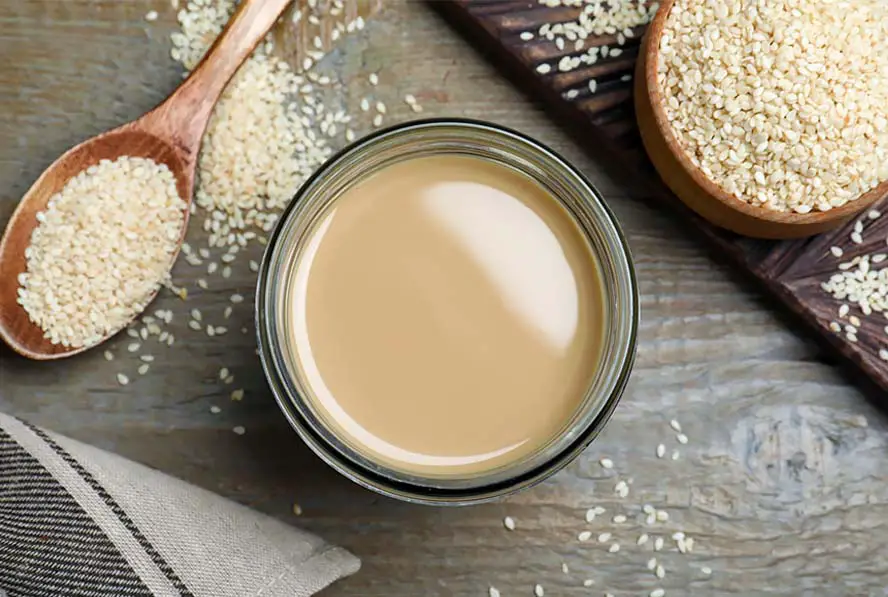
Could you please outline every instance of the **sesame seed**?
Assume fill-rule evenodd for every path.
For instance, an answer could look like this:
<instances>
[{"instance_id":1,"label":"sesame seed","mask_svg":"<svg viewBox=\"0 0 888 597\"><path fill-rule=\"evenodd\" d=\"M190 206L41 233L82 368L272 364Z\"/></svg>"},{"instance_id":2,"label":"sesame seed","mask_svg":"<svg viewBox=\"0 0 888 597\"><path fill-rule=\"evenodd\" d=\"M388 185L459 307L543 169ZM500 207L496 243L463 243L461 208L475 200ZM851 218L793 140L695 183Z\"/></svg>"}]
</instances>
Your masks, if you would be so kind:
<instances>
[{"instance_id":1,"label":"sesame seed","mask_svg":"<svg viewBox=\"0 0 888 597\"><path fill-rule=\"evenodd\" d=\"M561 567L563 573L565 574L569 574L569 568L567 563L566 562L562 562Z\"/></svg>"},{"instance_id":2,"label":"sesame seed","mask_svg":"<svg viewBox=\"0 0 888 597\"><path fill-rule=\"evenodd\" d=\"M141 344L137 342L133 342L135 343L130 343L127 348L128 352L132 353L136 352L141 348Z\"/></svg>"},{"instance_id":3,"label":"sesame seed","mask_svg":"<svg viewBox=\"0 0 888 597\"><path fill-rule=\"evenodd\" d=\"M849 314L850 308L847 304L842 304L839 308L838 312L839 318L843 318Z\"/></svg>"},{"instance_id":4,"label":"sesame seed","mask_svg":"<svg viewBox=\"0 0 888 597\"><path fill-rule=\"evenodd\" d=\"M602 468L608 469L612 469L613 467L613 462L611 459L607 458L602 458L599 462Z\"/></svg>"},{"instance_id":5,"label":"sesame seed","mask_svg":"<svg viewBox=\"0 0 888 597\"><path fill-rule=\"evenodd\" d=\"M112 352L108 350L104 350L104 357L106 361L112 361L114 360L114 356Z\"/></svg>"},{"instance_id":6,"label":"sesame seed","mask_svg":"<svg viewBox=\"0 0 888 597\"><path fill-rule=\"evenodd\" d=\"M592 579L585 579L583 582L583 586L586 587L590 587L594 585L594 580Z\"/></svg>"},{"instance_id":7,"label":"sesame seed","mask_svg":"<svg viewBox=\"0 0 888 597\"><path fill-rule=\"evenodd\" d=\"M659 458L663 458L665 454L666 450L666 448L664 444L659 444L656 449L656 456Z\"/></svg>"},{"instance_id":8,"label":"sesame seed","mask_svg":"<svg viewBox=\"0 0 888 597\"><path fill-rule=\"evenodd\" d=\"M679 460L680 456L680 454L678 450L673 450L672 454L671 455L671 460L675 461Z\"/></svg>"},{"instance_id":9,"label":"sesame seed","mask_svg":"<svg viewBox=\"0 0 888 597\"><path fill-rule=\"evenodd\" d=\"M488 590L488 593L489 597L500 597L500 591L491 585Z\"/></svg>"},{"instance_id":10,"label":"sesame seed","mask_svg":"<svg viewBox=\"0 0 888 597\"><path fill-rule=\"evenodd\" d=\"M377 101L375 106L376 110L379 114L385 114L387 111L386 107L384 103L380 101Z\"/></svg>"},{"instance_id":11,"label":"sesame seed","mask_svg":"<svg viewBox=\"0 0 888 597\"><path fill-rule=\"evenodd\" d=\"M657 559L655 558L650 558L647 562L646 566L648 570L653 571L654 571L657 565Z\"/></svg>"},{"instance_id":12,"label":"sesame seed","mask_svg":"<svg viewBox=\"0 0 888 597\"><path fill-rule=\"evenodd\" d=\"M233 391L232 391L230 395L230 399L233 401L241 401L243 398L245 393L243 389L237 389Z\"/></svg>"},{"instance_id":13,"label":"sesame seed","mask_svg":"<svg viewBox=\"0 0 888 597\"><path fill-rule=\"evenodd\" d=\"M541 584L536 584L534 588L534 593L535 597L544 597L545 591L544 593L544 589Z\"/></svg>"},{"instance_id":14,"label":"sesame seed","mask_svg":"<svg viewBox=\"0 0 888 597\"><path fill-rule=\"evenodd\" d=\"M616 543L614 543L608 548L608 552L611 553L616 553L620 551L620 544Z\"/></svg>"},{"instance_id":15,"label":"sesame seed","mask_svg":"<svg viewBox=\"0 0 888 597\"><path fill-rule=\"evenodd\" d=\"M593 534L589 531L583 531L579 533L577 537L580 542L585 542L590 540Z\"/></svg>"},{"instance_id":16,"label":"sesame seed","mask_svg":"<svg viewBox=\"0 0 888 597\"><path fill-rule=\"evenodd\" d=\"M683 444L683 445L688 443L688 438L685 434L681 433L680 433L676 435L676 439L678 443Z\"/></svg>"},{"instance_id":17,"label":"sesame seed","mask_svg":"<svg viewBox=\"0 0 888 597\"><path fill-rule=\"evenodd\" d=\"M237 435L243 435L247 432L244 426L236 426L231 430Z\"/></svg>"},{"instance_id":18,"label":"sesame seed","mask_svg":"<svg viewBox=\"0 0 888 597\"><path fill-rule=\"evenodd\" d=\"M663 548L664 542L663 538L661 537L657 537L654 542L654 551L659 551Z\"/></svg>"},{"instance_id":19,"label":"sesame seed","mask_svg":"<svg viewBox=\"0 0 888 597\"><path fill-rule=\"evenodd\" d=\"M202 328L201 323L195 320L191 320L188 325L190 329L197 331L200 331Z\"/></svg>"},{"instance_id":20,"label":"sesame seed","mask_svg":"<svg viewBox=\"0 0 888 597\"><path fill-rule=\"evenodd\" d=\"M544 74L542 75L548 74L551 70L551 65L544 63L537 66L536 71L540 74Z\"/></svg>"},{"instance_id":21,"label":"sesame seed","mask_svg":"<svg viewBox=\"0 0 888 597\"><path fill-rule=\"evenodd\" d=\"M292 511L295 516L301 516L303 512L302 508L298 503L294 503L292 507Z\"/></svg>"},{"instance_id":22,"label":"sesame seed","mask_svg":"<svg viewBox=\"0 0 888 597\"><path fill-rule=\"evenodd\" d=\"M680 423L675 419L672 419L669 424L672 429L677 432L680 433L682 430Z\"/></svg>"},{"instance_id":23,"label":"sesame seed","mask_svg":"<svg viewBox=\"0 0 888 597\"><path fill-rule=\"evenodd\" d=\"M843 256L844 252L842 248L837 246L834 246L830 248L830 253L831 251L832 255L838 258Z\"/></svg>"},{"instance_id":24,"label":"sesame seed","mask_svg":"<svg viewBox=\"0 0 888 597\"><path fill-rule=\"evenodd\" d=\"M222 409L219 407L214 405L210 407L210 412L213 414L217 414L221 413Z\"/></svg>"},{"instance_id":25,"label":"sesame seed","mask_svg":"<svg viewBox=\"0 0 888 597\"><path fill-rule=\"evenodd\" d=\"M520 35L520 39L523 41L529 41L535 38L532 32L522 32Z\"/></svg>"},{"instance_id":26,"label":"sesame seed","mask_svg":"<svg viewBox=\"0 0 888 597\"><path fill-rule=\"evenodd\" d=\"M595 509L591 508L586 511L585 515L585 519L587 523L594 521L596 517L597 513Z\"/></svg>"},{"instance_id":27,"label":"sesame seed","mask_svg":"<svg viewBox=\"0 0 888 597\"><path fill-rule=\"evenodd\" d=\"M657 578L662 579L665 577L665 568L661 565L657 565L655 569L655 574Z\"/></svg>"},{"instance_id":28,"label":"sesame seed","mask_svg":"<svg viewBox=\"0 0 888 597\"><path fill-rule=\"evenodd\" d=\"M598 542L600 543L604 543L610 540L612 536L613 535L609 532L604 532L600 534L599 534L597 538Z\"/></svg>"},{"instance_id":29,"label":"sesame seed","mask_svg":"<svg viewBox=\"0 0 888 597\"><path fill-rule=\"evenodd\" d=\"M666 593L664 589L660 588L657 588L650 592L649 597L664 597Z\"/></svg>"},{"instance_id":30,"label":"sesame seed","mask_svg":"<svg viewBox=\"0 0 888 597\"><path fill-rule=\"evenodd\" d=\"M382 114L378 114L373 118L372 122L373 126L377 128L381 126L383 121L383 117Z\"/></svg>"},{"instance_id":31,"label":"sesame seed","mask_svg":"<svg viewBox=\"0 0 888 597\"><path fill-rule=\"evenodd\" d=\"M140 365L137 371L138 371L139 375L144 375L148 373L150 368L149 364L145 363L145 364Z\"/></svg>"},{"instance_id":32,"label":"sesame seed","mask_svg":"<svg viewBox=\"0 0 888 597\"><path fill-rule=\"evenodd\" d=\"M370 107L370 103L368 98L363 98L360 103L360 109L365 112L369 111Z\"/></svg>"},{"instance_id":33,"label":"sesame seed","mask_svg":"<svg viewBox=\"0 0 888 597\"><path fill-rule=\"evenodd\" d=\"M624 515L617 515L613 517L612 521L617 524L625 523L627 521L627 517Z\"/></svg>"},{"instance_id":34,"label":"sesame seed","mask_svg":"<svg viewBox=\"0 0 888 597\"><path fill-rule=\"evenodd\" d=\"M703 574L708 576L712 574L712 569L706 566L704 566L700 569Z\"/></svg>"},{"instance_id":35,"label":"sesame seed","mask_svg":"<svg viewBox=\"0 0 888 597\"><path fill-rule=\"evenodd\" d=\"M116 377L119 384L123 386L129 384L129 379L126 375L122 373L118 373Z\"/></svg>"},{"instance_id":36,"label":"sesame seed","mask_svg":"<svg viewBox=\"0 0 888 597\"><path fill-rule=\"evenodd\" d=\"M515 522L513 518L509 516L506 516L503 520L503 524L506 529L510 531L511 531L515 530L516 526Z\"/></svg>"},{"instance_id":37,"label":"sesame seed","mask_svg":"<svg viewBox=\"0 0 888 597\"><path fill-rule=\"evenodd\" d=\"M379 76L375 73L371 73L369 76L369 83L374 86L378 85L379 81Z\"/></svg>"},{"instance_id":38,"label":"sesame seed","mask_svg":"<svg viewBox=\"0 0 888 597\"><path fill-rule=\"evenodd\" d=\"M669 520L669 516L667 512L663 510L659 510L656 514L656 520L659 522L665 522Z\"/></svg>"},{"instance_id":39,"label":"sesame seed","mask_svg":"<svg viewBox=\"0 0 888 597\"><path fill-rule=\"evenodd\" d=\"M230 374L228 367L224 367L219 370L218 376L220 380L223 380L227 378Z\"/></svg>"},{"instance_id":40,"label":"sesame seed","mask_svg":"<svg viewBox=\"0 0 888 597\"><path fill-rule=\"evenodd\" d=\"M153 22L151 21L156 21L158 17L159 16L157 11L153 10L151 10L144 17L146 21Z\"/></svg>"}]
</instances>

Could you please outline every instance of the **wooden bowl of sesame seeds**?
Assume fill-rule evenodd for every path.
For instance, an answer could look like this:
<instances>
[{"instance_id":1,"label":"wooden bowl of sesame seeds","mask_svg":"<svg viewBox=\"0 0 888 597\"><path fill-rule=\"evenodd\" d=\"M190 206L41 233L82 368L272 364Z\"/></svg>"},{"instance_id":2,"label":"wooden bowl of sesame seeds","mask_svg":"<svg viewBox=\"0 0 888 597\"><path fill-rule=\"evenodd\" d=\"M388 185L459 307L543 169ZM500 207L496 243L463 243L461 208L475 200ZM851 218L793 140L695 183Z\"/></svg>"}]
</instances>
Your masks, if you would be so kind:
<instances>
[{"instance_id":1,"label":"wooden bowl of sesame seeds","mask_svg":"<svg viewBox=\"0 0 888 597\"><path fill-rule=\"evenodd\" d=\"M845 198L830 199L831 203L810 204L800 203L807 194L793 191L804 186L787 187L784 176L759 172L758 155L751 161L738 160L737 171L749 170L754 184L761 183L762 194L787 197L788 204L775 207L743 200L738 192L731 193L701 165L701 160L689 154L687 138L689 134L684 122L678 124L686 134L684 139L679 138L667 102L677 111L676 103L688 98L668 97L662 87L663 77L669 77L668 67L661 64L663 47L674 53L670 39L674 40L683 15L674 17L678 24L668 21L676 4L683 0L664 0L644 39L636 68L635 85L635 105L640 133L648 155L662 179L683 202L699 215L716 225L746 236L770 239L784 239L804 237L836 228L888 195L888 169L881 167L876 180L870 175L864 192ZM774 146L787 153L796 154L794 145L783 139ZM710 134L714 129L704 120L702 126L705 133ZM725 127L716 130L715 139L723 138ZM682 5L679 9L687 12L696 8ZM700 84L698 94L705 95L705 87ZM797 139L796 144L803 148L804 139ZM785 100L770 98L777 105ZM750 120L759 118L759 114L751 114ZM867 155L866 159L869 163L876 157ZM850 188L857 187L857 181L852 180ZM697 82L703 77L697 71ZM670 36L664 45L664 35Z\"/></svg>"}]
</instances>

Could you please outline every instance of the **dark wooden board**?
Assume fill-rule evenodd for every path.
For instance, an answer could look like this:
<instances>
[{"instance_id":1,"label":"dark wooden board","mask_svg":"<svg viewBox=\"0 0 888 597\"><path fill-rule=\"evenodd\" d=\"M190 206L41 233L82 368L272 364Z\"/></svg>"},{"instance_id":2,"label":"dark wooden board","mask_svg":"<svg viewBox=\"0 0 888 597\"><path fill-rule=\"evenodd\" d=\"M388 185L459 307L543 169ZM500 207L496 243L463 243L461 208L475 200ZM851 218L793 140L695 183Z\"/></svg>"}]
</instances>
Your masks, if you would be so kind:
<instances>
[{"instance_id":1,"label":"dark wooden board","mask_svg":"<svg viewBox=\"0 0 888 597\"><path fill-rule=\"evenodd\" d=\"M638 27L622 48L623 54L563 73L556 68L543 75L536 70L543 63L554 65L564 56L578 56L569 43L562 51L552 42L535 34L532 40L521 40L521 32L536 32L546 23L553 24L575 20L581 9L572 7L546 7L533 0L430 0L430 4L498 66L503 73L529 93L542 99L553 115L570 130L580 142L621 176L627 168L651 184L655 196L689 223L687 230L708 240L724 260L755 278L796 317L790 319L791 325L801 325L821 339L852 365L853 376L867 389L883 397L888 391L888 362L879 358L879 348L888 348L888 320L877 313L866 319L852 304L850 313L864 321L855 343L830 330L830 322L849 323L837 315L840 304L820 287L836 271L839 262L887 250L888 217L869 222L865 215L832 232L806 239L791 241L764 241L742 237L712 226L688 210L659 179L646 156L637 129L632 102L634 68L644 28ZM861 219L867 224L863 244L854 244L849 237L855 223ZM588 37L585 48L615 43L614 36ZM829 251L832 246L840 246L845 254L839 259ZM591 93L586 82L593 77L598 83L595 93ZM874 206L879 211L888 211L888 200ZM568 100L567 91L578 90L576 96Z\"/></svg>"}]
</instances>

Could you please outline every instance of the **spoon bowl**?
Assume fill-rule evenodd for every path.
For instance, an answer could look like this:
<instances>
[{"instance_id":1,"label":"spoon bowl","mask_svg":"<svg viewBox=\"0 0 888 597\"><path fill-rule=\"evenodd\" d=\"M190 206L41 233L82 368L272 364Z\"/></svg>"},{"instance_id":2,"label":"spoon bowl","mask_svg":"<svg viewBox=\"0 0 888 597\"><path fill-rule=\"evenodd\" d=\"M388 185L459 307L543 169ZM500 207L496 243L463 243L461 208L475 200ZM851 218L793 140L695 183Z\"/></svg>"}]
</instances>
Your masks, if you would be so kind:
<instances>
[{"instance_id":1,"label":"spoon bowl","mask_svg":"<svg viewBox=\"0 0 888 597\"><path fill-rule=\"evenodd\" d=\"M13 350L26 357L38 360L52 360L74 355L92 347L71 347L51 343L40 327L33 322L18 303L19 275L26 271L25 250L38 223L37 214L45 210L50 199L64 187L72 177L103 160L115 160L123 156L145 158L159 164L165 164L173 174L179 195L190 206L194 177L193 158L167 141L141 128L141 120L105 133L72 148L56 160L38 179L23 197L8 223L7 232L0 240L0 335ZM179 247L187 229L190 211L186 206ZM115 329L109 336L119 332ZM178 246L173 261L179 252Z\"/></svg>"},{"instance_id":2,"label":"spoon bowl","mask_svg":"<svg viewBox=\"0 0 888 597\"><path fill-rule=\"evenodd\" d=\"M175 261L186 233L189 219L196 164L201 139L214 106L225 86L237 69L272 26L291 0L243 0L225 29L200 63L176 91L157 107L137 120L97 136L70 149L45 170L24 195L12 216L0 241L0 337L17 353L34 360L54 360L84 352L119 332L115 330L95 344L79 347L52 344L40 327L31 321L26 311L18 302L19 276L26 271L25 252L38 225L37 214L45 210L50 199L63 188L71 178L103 160L116 160L123 157L145 158L167 166L174 176L178 193L186 205L180 238L171 263Z\"/></svg>"}]
</instances>

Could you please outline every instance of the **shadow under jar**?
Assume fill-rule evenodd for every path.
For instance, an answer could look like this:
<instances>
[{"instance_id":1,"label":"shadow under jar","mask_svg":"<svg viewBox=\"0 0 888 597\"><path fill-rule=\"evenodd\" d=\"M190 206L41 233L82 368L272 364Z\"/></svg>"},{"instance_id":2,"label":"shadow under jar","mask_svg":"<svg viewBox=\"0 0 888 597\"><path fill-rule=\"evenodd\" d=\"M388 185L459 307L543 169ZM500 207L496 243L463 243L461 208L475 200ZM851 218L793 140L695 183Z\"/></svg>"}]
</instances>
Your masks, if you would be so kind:
<instances>
[{"instance_id":1,"label":"shadow under jar","mask_svg":"<svg viewBox=\"0 0 888 597\"><path fill-rule=\"evenodd\" d=\"M290 424L315 453L346 477L381 494L410 502L437 505L464 505L491 500L536 484L568 464L597 436L618 402L633 366L639 313L637 287L628 247L615 219L596 190L577 170L548 148L514 131L484 122L450 119L411 122L368 136L332 158L299 190L271 237L259 275L256 318L262 362L273 393Z\"/></svg>"}]
</instances>

